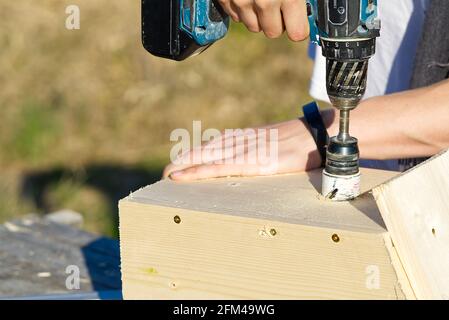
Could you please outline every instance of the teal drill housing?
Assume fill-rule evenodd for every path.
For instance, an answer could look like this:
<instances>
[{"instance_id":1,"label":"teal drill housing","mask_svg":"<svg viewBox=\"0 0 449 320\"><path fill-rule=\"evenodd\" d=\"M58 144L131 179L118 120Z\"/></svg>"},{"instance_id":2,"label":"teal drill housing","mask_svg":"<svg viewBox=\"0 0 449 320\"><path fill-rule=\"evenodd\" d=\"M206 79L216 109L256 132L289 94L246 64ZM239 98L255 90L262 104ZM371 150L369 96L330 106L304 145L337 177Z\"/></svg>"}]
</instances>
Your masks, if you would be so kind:
<instances>
[{"instance_id":1,"label":"teal drill housing","mask_svg":"<svg viewBox=\"0 0 449 320\"><path fill-rule=\"evenodd\" d=\"M343 10L348 11L359 8L359 20L357 23L353 18L351 22L357 24L355 29L349 32L343 33L336 37L331 38L340 38L342 39L355 38L359 39L364 37L373 38L370 34L373 30L377 30L381 27L379 26L378 13L377 0L349 0L353 2L360 1L359 6L348 7L348 2L344 0L329 0L329 4L338 6L337 11L340 11L343 15ZM322 11L325 6L322 5L326 0L307 0L307 11L310 28L310 38L312 42L321 45L321 38L329 39L331 36L326 28L319 24L319 14L323 15ZM343 24L349 21L342 21L339 23ZM319 7L317 2L321 2Z\"/></svg>"}]
</instances>

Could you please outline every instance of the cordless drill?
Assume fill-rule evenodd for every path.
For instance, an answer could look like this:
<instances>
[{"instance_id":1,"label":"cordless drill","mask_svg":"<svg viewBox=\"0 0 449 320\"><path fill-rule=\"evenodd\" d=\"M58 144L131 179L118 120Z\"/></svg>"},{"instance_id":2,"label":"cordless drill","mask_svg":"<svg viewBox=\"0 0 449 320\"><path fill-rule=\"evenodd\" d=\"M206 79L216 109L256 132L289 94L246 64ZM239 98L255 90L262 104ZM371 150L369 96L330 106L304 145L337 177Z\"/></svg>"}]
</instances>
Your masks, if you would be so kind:
<instances>
[{"instance_id":1,"label":"cordless drill","mask_svg":"<svg viewBox=\"0 0 449 320\"><path fill-rule=\"evenodd\" d=\"M340 111L340 126L338 135L330 139L326 154L326 166L323 172L322 194L329 199L338 201L356 198L360 193L359 151L357 139L349 136L349 112L357 107L365 92L369 59L374 55L376 39L380 33L380 22L377 18L377 0L306 0L311 41L322 46L322 55L327 59L326 81L327 91L332 105ZM225 14L216 0L142 0L142 38L144 47L151 53L157 56L180 61L201 52L226 35L229 27L229 17Z\"/></svg>"}]
</instances>

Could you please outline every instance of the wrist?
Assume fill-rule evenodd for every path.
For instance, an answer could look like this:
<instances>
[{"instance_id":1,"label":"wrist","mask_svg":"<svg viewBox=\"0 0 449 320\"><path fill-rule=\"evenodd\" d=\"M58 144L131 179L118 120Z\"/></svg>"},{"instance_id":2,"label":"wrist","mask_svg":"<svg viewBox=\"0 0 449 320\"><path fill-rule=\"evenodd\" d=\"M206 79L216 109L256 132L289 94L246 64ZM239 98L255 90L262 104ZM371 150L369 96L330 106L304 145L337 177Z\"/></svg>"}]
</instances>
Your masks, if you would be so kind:
<instances>
[{"instance_id":1,"label":"wrist","mask_svg":"<svg viewBox=\"0 0 449 320\"><path fill-rule=\"evenodd\" d=\"M302 161L304 161L303 166L305 171L309 171L315 169L320 168L321 164L322 164L323 160L318 149L315 141L310 133L307 122L303 116L296 121L299 125L300 131L301 133L297 136L300 142L300 147L298 148Z\"/></svg>"},{"instance_id":2,"label":"wrist","mask_svg":"<svg viewBox=\"0 0 449 320\"><path fill-rule=\"evenodd\" d=\"M303 107L304 121L306 122L307 128L313 139L320 156L321 162L321 167L325 166L326 153L326 149L329 142L329 135L320 110L315 101L304 106Z\"/></svg>"},{"instance_id":3,"label":"wrist","mask_svg":"<svg viewBox=\"0 0 449 320\"><path fill-rule=\"evenodd\" d=\"M338 119L336 110L334 108L330 108L330 109L325 110L321 113L323 120L325 126L328 132L330 138L331 137L335 136L338 134L339 126L339 119Z\"/></svg>"}]
</instances>

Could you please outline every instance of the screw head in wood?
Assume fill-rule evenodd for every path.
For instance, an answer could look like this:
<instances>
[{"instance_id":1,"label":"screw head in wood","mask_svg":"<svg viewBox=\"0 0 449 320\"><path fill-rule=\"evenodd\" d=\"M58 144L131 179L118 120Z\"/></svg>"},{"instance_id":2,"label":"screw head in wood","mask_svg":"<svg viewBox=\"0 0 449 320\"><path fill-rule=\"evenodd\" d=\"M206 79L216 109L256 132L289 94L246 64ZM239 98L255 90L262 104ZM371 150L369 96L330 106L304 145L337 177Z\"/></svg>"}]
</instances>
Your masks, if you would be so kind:
<instances>
[{"instance_id":1,"label":"screw head in wood","mask_svg":"<svg viewBox=\"0 0 449 320\"><path fill-rule=\"evenodd\" d=\"M337 234L333 234L331 238L332 238L332 240L336 243L338 243L340 240L339 236Z\"/></svg>"},{"instance_id":2,"label":"screw head in wood","mask_svg":"<svg viewBox=\"0 0 449 320\"><path fill-rule=\"evenodd\" d=\"M270 233L272 236L276 236L277 234L277 233L276 229L272 228L271 230L270 228Z\"/></svg>"},{"instance_id":3,"label":"screw head in wood","mask_svg":"<svg viewBox=\"0 0 449 320\"><path fill-rule=\"evenodd\" d=\"M177 214L174 218L174 222L177 224L180 224L181 223L181 219Z\"/></svg>"}]
</instances>

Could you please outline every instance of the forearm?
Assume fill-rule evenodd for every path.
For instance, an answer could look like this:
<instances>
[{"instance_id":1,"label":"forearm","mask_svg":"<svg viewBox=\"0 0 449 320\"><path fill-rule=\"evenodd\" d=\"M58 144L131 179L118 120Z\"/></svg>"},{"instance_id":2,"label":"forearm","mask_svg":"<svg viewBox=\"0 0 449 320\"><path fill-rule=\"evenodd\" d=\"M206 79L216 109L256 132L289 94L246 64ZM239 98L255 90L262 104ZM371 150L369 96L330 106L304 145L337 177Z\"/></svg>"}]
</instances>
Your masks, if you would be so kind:
<instances>
[{"instance_id":1,"label":"forearm","mask_svg":"<svg viewBox=\"0 0 449 320\"><path fill-rule=\"evenodd\" d=\"M390 159L431 156L446 148L449 148L449 79L429 87L368 99L362 102L358 108L351 112L350 134L358 138L362 157L368 159ZM327 110L323 114L330 135L336 135L338 131L338 117L335 110Z\"/></svg>"}]
</instances>

